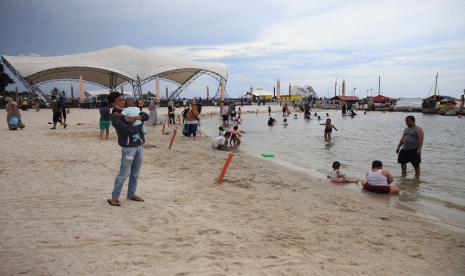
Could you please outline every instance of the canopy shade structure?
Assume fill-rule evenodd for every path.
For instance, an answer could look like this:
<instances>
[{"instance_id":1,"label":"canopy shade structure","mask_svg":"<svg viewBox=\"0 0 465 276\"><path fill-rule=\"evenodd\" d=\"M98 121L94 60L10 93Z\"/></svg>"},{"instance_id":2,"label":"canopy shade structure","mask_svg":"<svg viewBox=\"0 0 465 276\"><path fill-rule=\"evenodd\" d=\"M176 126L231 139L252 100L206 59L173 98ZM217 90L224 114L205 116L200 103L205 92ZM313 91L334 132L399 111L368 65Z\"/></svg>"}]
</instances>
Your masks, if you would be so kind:
<instances>
[{"instance_id":1,"label":"canopy shade structure","mask_svg":"<svg viewBox=\"0 0 465 276\"><path fill-rule=\"evenodd\" d=\"M225 65L220 63L198 62L165 56L154 52L141 50L122 45L110 48L72 55L35 57L25 56L2 56L2 60L15 74L20 76L30 85L35 88L42 83L55 80L78 80L80 76L86 81L112 89L126 82L131 83L134 87L137 81L140 90L140 85L154 78L165 79L176 83L181 86L173 93L178 95L187 85L201 74L208 74L214 77L220 82L227 81L228 69Z\"/></svg>"},{"instance_id":2,"label":"canopy shade structure","mask_svg":"<svg viewBox=\"0 0 465 276\"><path fill-rule=\"evenodd\" d=\"M273 92L269 92L264 90L260 88L258 88L252 91L252 95L257 97L264 96L273 96Z\"/></svg>"}]
</instances>

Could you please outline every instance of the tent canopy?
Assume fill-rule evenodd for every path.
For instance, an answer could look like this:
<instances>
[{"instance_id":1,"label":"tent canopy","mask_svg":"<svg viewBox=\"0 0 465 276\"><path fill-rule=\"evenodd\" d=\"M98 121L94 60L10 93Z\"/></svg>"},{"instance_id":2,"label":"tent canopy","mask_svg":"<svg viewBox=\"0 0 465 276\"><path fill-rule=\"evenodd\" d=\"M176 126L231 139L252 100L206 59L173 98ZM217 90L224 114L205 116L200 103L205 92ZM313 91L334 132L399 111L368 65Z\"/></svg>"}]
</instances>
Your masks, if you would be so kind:
<instances>
[{"instance_id":1,"label":"tent canopy","mask_svg":"<svg viewBox=\"0 0 465 276\"><path fill-rule=\"evenodd\" d=\"M39 84L47 81L77 79L82 76L85 81L92 82L110 88L112 85L117 86L127 81L135 81L139 77L142 81L155 76L175 82L181 85L185 84L192 77L202 70L208 71L217 75L226 80L228 76L228 68L223 64L219 63L197 62L176 58L169 57L149 51L145 51L122 45L114 47L100 50L77 54L58 56L33 57L27 56L3 56L3 59L7 61L17 72L31 84Z\"/></svg>"},{"instance_id":2,"label":"tent canopy","mask_svg":"<svg viewBox=\"0 0 465 276\"><path fill-rule=\"evenodd\" d=\"M262 96L273 96L273 93L271 92L266 91L260 88L258 88L252 91L252 95L257 97Z\"/></svg>"}]
</instances>

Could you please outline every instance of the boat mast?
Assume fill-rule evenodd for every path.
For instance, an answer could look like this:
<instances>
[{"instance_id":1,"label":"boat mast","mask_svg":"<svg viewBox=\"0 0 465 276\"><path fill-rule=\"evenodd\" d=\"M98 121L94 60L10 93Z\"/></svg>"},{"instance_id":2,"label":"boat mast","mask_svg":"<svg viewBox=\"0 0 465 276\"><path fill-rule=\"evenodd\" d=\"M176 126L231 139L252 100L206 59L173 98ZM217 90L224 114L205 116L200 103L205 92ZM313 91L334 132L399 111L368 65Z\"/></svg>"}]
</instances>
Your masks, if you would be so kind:
<instances>
[{"instance_id":1,"label":"boat mast","mask_svg":"<svg viewBox=\"0 0 465 276\"><path fill-rule=\"evenodd\" d=\"M434 95L437 95L437 90L438 76L438 71L435 78L435 82Z\"/></svg>"},{"instance_id":2,"label":"boat mast","mask_svg":"<svg viewBox=\"0 0 465 276\"><path fill-rule=\"evenodd\" d=\"M336 79L334 88L335 98L337 96L336 92L337 88L337 77Z\"/></svg>"},{"instance_id":3,"label":"boat mast","mask_svg":"<svg viewBox=\"0 0 465 276\"><path fill-rule=\"evenodd\" d=\"M380 90L381 76L379 76L378 87L378 97L380 94Z\"/></svg>"}]
</instances>

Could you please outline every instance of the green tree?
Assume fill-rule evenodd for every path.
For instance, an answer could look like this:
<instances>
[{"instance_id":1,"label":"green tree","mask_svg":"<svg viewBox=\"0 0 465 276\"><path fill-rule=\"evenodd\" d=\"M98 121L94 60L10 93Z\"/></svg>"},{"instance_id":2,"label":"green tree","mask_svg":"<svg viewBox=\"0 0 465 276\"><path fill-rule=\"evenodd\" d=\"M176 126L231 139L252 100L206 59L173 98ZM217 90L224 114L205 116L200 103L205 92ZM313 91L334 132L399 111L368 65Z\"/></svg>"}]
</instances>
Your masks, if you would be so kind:
<instances>
[{"instance_id":1,"label":"green tree","mask_svg":"<svg viewBox=\"0 0 465 276\"><path fill-rule=\"evenodd\" d=\"M0 93L4 93L5 89L5 87L9 85L9 84L13 84L14 82L10 77L9 75L4 72L4 68L3 64L0 63Z\"/></svg>"}]
</instances>

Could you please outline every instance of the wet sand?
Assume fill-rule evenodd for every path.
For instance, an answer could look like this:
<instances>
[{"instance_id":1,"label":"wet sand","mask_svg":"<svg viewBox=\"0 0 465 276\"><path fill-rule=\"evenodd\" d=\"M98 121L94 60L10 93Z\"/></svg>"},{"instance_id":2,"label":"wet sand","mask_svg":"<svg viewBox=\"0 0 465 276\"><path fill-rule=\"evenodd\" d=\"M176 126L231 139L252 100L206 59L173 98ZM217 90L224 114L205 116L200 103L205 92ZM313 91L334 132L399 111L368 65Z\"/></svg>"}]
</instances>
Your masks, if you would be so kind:
<instances>
[{"instance_id":1,"label":"wet sand","mask_svg":"<svg viewBox=\"0 0 465 276\"><path fill-rule=\"evenodd\" d=\"M150 128L137 194L145 198L145 203L132 202L122 199L122 208L110 207L105 200L109 197L119 165L120 149L116 142L114 128L108 141L98 140L98 110L71 110L68 129L50 130L51 110L23 112L23 121L27 126L24 131L7 131L4 110L0 110L2 153L0 160L0 275L26 274L31 275L319 275L463 275L465 271L465 233L462 229L442 226L417 217L364 204L341 194L341 190L302 173L285 169L273 163L249 155L243 152L236 153L223 185L217 187L215 180L228 153L210 149L210 137L194 141L178 135L172 150L167 149L169 135L161 135L161 127Z\"/></svg>"}]
</instances>

